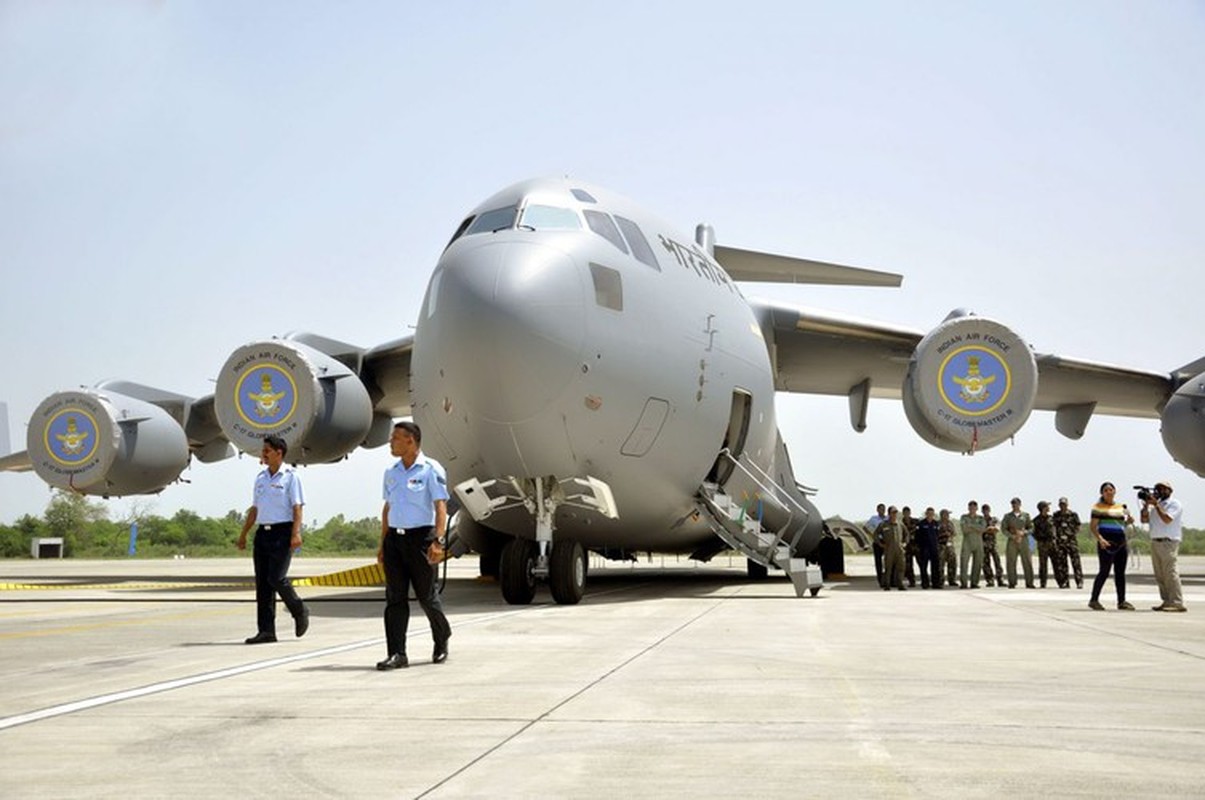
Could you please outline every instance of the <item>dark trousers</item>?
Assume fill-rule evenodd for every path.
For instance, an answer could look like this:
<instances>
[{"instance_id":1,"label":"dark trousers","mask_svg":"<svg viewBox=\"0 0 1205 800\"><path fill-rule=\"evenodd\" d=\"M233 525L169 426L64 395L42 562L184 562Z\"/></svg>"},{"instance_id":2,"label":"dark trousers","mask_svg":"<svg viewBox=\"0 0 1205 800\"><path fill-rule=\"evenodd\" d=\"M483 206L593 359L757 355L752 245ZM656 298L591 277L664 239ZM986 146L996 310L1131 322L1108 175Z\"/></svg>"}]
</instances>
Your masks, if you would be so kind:
<instances>
[{"instance_id":1,"label":"dark trousers","mask_svg":"<svg viewBox=\"0 0 1205 800\"><path fill-rule=\"evenodd\" d=\"M292 586L287 574L291 561L290 543L292 531L292 522L270 526L260 526L255 535L253 546L253 557L256 585L257 619L258 632L275 635L276 597L277 593L295 618L304 612L304 605Z\"/></svg>"},{"instance_id":2,"label":"dark trousers","mask_svg":"<svg viewBox=\"0 0 1205 800\"><path fill-rule=\"evenodd\" d=\"M881 587L885 587L889 585L885 576L884 565L884 550L881 544L874 542L872 548L876 575L878 582Z\"/></svg>"},{"instance_id":3,"label":"dark trousers","mask_svg":"<svg viewBox=\"0 0 1205 800\"><path fill-rule=\"evenodd\" d=\"M383 548L383 563L386 587L386 602L384 618L388 654L406 654L406 639L410 613L408 597L409 587L413 584L418 601L428 619L435 643L446 642L451 634L450 626L443 612L440 598L436 590L435 569L426 559L427 548L434 538L432 527L410 529L405 533L386 533Z\"/></svg>"},{"instance_id":4,"label":"dark trousers","mask_svg":"<svg viewBox=\"0 0 1205 800\"><path fill-rule=\"evenodd\" d=\"M1128 559L1128 548L1124 539L1114 540L1109 538L1109 548L1098 546L1099 571L1094 581L1091 598L1093 602L1098 602L1102 590L1111 568L1113 571L1118 603L1125 602L1126 586L1125 576Z\"/></svg>"},{"instance_id":5,"label":"dark trousers","mask_svg":"<svg viewBox=\"0 0 1205 800\"><path fill-rule=\"evenodd\" d=\"M939 552L937 547L935 543L931 546L920 547L918 554L919 569L922 588L941 588L942 584L941 567L939 561Z\"/></svg>"}]
</instances>

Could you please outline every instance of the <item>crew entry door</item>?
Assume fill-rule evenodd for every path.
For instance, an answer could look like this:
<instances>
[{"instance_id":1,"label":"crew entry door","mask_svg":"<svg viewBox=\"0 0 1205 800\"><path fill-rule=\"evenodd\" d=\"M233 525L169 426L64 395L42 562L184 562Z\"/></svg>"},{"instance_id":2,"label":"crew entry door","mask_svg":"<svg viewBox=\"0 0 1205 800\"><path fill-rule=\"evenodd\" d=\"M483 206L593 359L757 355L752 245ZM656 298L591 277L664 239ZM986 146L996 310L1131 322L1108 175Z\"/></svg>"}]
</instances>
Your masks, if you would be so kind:
<instances>
[{"instance_id":1,"label":"crew entry door","mask_svg":"<svg viewBox=\"0 0 1205 800\"><path fill-rule=\"evenodd\" d=\"M729 422L720 449L727 448L734 460L742 455L745 446L749 428L752 404L752 394L745 390L738 388L733 390ZM718 455L708 475L708 480L723 487L730 477L734 469L733 461Z\"/></svg>"}]
</instances>

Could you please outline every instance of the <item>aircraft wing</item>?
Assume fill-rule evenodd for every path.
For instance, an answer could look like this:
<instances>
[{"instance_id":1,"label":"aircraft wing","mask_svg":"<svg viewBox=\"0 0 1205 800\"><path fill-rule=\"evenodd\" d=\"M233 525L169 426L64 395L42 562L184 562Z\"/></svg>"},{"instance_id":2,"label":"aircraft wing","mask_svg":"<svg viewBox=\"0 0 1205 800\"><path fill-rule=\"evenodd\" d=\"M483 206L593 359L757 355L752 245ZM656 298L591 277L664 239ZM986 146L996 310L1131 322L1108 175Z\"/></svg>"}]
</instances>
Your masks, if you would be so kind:
<instances>
[{"instance_id":1,"label":"aircraft wing","mask_svg":"<svg viewBox=\"0 0 1205 800\"><path fill-rule=\"evenodd\" d=\"M716 245L714 249L714 257L734 280L760 282L799 283L856 286L874 286L897 287L901 285L902 276L898 274L736 248Z\"/></svg>"},{"instance_id":2,"label":"aircraft wing","mask_svg":"<svg viewBox=\"0 0 1205 800\"><path fill-rule=\"evenodd\" d=\"M836 313L753 300L751 304L772 341L768 342L778 391L838 395L851 395L864 385L870 397L900 399L910 360L926 332ZM1158 418L1170 396L1193 370L1193 364L1171 373L1160 373L1048 354L1034 354L1039 374L1034 409L1057 411L1064 418L1057 421L1060 432L1076 438L1092 413L1149 418Z\"/></svg>"},{"instance_id":3,"label":"aircraft wing","mask_svg":"<svg viewBox=\"0 0 1205 800\"><path fill-rule=\"evenodd\" d=\"M27 451L21 451L0 458L0 472L25 472L32 470L32 463Z\"/></svg>"},{"instance_id":4,"label":"aircraft wing","mask_svg":"<svg viewBox=\"0 0 1205 800\"><path fill-rule=\"evenodd\" d=\"M410 364L415 336L410 335L371 348L363 354L360 376L373 398L375 412L393 417L402 417L411 415L410 394Z\"/></svg>"}]
</instances>

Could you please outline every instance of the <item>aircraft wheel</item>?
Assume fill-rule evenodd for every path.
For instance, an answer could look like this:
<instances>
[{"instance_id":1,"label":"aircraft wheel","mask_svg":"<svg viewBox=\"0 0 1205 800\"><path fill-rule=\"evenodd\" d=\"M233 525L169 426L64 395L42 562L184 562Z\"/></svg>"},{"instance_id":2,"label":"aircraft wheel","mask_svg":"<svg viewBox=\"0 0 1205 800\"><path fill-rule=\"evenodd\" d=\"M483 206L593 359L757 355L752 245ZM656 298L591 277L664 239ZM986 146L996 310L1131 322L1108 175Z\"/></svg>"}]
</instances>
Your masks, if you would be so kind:
<instances>
[{"instance_id":1,"label":"aircraft wheel","mask_svg":"<svg viewBox=\"0 0 1205 800\"><path fill-rule=\"evenodd\" d=\"M480 546L479 557L479 573L482 577L498 579L500 572L501 555L506 541L501 535L494 535L485 538Z\"/></svg>"},{"instance_id":2,"label":"aircraft wheel","mask_svg":"<svg viewBox=\"0 0 1205 800\"><path fill-rule=\"evenodd\" d=\"M768 567L751 560L747 559L747 575L750 580L765 580L768 576Z\"/></svg>"},{"instance_id":3,"label":"aircraft wheel","mask_svg":"<svg viewBox=\"0 0 1205 800\"><path fill-rule=\"evenodd\" d=\"M508 604L517 605L526 605L532 602L536 589L536 582L534 570L538 553L537 545L534 541L514 538L503 547L500 560L500 580L503 597Z\"/></svg>"},{"instance_id":4,"label":"aircraft wheel","mask_svg":"<svg viewBox=\"0 0 1205 800\"><path fill-rule=\"evenodd\" d=\"M568 540L556 540L552 544L549 566L549 588L556 603L564 605L577 604L583 597L587 571L586 553L579 542Z\"/></svg>"}]
</instances>

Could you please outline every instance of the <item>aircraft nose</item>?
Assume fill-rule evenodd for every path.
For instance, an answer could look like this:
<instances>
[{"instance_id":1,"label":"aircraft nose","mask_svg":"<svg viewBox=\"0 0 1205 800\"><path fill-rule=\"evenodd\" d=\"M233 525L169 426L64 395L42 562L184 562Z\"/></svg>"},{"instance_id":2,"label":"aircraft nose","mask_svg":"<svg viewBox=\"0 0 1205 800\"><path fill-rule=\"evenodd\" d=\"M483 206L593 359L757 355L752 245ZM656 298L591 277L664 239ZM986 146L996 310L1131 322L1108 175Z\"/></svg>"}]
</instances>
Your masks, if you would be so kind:
<instances>
[{"instance_id":1,"label":"aircraft nose","mask_svg":"<svg viewBox=\"0 0 1205 800\"><path fill-rule=\"evenodd\" d=\"M573 258L563 251L543 244L508 241L492 242L446 255L428 321L438 339L434 344L448 397L484 421L517 424L536 416L559 396L579 372L585 332L582 276Z\"/></svg>"}]
</instances>

